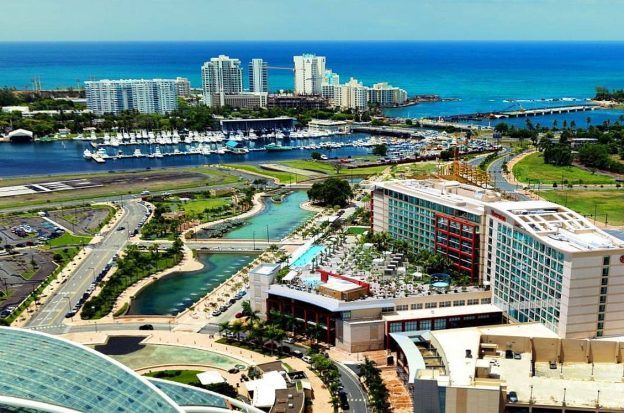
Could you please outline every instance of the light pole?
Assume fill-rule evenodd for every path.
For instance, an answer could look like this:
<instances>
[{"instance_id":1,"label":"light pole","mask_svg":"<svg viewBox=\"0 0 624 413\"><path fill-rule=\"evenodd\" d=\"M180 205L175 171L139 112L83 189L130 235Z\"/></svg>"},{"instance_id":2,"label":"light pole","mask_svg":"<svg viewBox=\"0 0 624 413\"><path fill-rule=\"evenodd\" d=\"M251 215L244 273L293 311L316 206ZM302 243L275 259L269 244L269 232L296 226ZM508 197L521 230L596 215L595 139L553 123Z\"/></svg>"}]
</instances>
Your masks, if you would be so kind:
<instances>
[{"instance_id":1,"label":"light pole","mask_svg":"<svg viewBox=\"0 0 624 413\"><path fill-rule=\"evenodd\" d=\"M269 244L270 244L269 229L268 223L266 226L267 242Z\"/></svg>"},{"instance_id":2,"label":"light pole","mask_svg":"<svg viewBox=\"0 0 624 413\"><path fill-rule=\"evenodd\" d=\"M253 248L254 252L256 250L255 237L256 234L254 230L253 233Z\"/></svg>"}]
</instances>

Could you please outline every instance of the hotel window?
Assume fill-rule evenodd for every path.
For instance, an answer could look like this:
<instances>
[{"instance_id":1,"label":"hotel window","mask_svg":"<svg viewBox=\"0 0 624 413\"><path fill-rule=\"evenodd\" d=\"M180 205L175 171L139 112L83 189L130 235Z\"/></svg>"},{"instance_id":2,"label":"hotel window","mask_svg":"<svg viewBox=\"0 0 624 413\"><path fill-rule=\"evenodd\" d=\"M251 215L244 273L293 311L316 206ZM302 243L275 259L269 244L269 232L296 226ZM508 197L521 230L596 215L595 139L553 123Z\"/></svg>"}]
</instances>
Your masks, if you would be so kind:
<instances>
[{"instance_id":1,"label":"hotel window","mask_svg":"<svg viewBox=\"0 0 624 413\"><path fill-rule=\"evenodd\" d=\"M608 278L604 277L606 278L602 278L601 283L601 285L606 286L608 283Z\"/></svg>"},{"instance_id":2,"label":"hotel window","mask_svg":"<svg viewBox=\"0 0 624 413\"><path fill-rule=\"evenodd\" d=\"M351 319L351 311L343 311L342 313L341 311L341 316L342 320L347 320Z\"/></svg>"},{"instance_id":3,"label":"hotel window","mask_svg":"<svg viewBox=\"0 0 624 413\"><path fill-rule=\"evenodd\" d=\"M437 302L428 302L430 303L425 303L425 308L428 309L433 308L437 308Z\"/></svg>"},{"instance_id":4,"label":"hotel window","mask_svg":"<svg viewBox=\"0 0 624 413\"><path fill-rule=\"evenodd\" d=\"M465 300L455 300L457 301L453 301L453 306L464 306L465 304Z\"/></svg>"},{"instance_id":5,"label":"hotel window","mask_svg":"<svg viewBox=\"0 0 624 413\"><path fill-rule=\"evenodd\" d=\"M415 304L411 304L410 309L413 310L421 309L423 308L423 304L422 303L419 303Z\"/></svg>"},{"instance_id":6,"label":"hotel window","mask_svg":"<svg viewBox=\"0 0 624 413\"><path fill-rule=\"evenodd\" d=\"M482 299L481 299L480 303L483 304L490 304L491 302L491 298L484 298Z\"/></svg>"},{"instance_id":7,"label":"hotel window","mask_svg":"<svg viewBox=\"0 0 624 413\"><path fill-rule=\"evenodd\" d=\"M478 305L479 303L479 299L468 299L467 301L467 305Z\"/></svg>"},{"instance_id":8,"label":"hotel window","mask_svg":"<svg viewBox=\"0 0 624 413\"><path fill-rule=\"evenodd\" d=\"M446 319L437 319L435 320L434 321L434 330L446 329Z\"/></svg>"},{"instance_id":9,"label":"hotel window","mask_svg":"<svg viewBox=\"0 0 624 413\"><path fill-rule=\"evenodd\" d=\"M610 256L607 256L603 257L603 265L608 266L610 263Z\"/></svg>"},{"instance_id":10,"label":"hotel window","mask_svg":"<svg viewBox=\"0 0 624 413\"><path fill-rule=\"evenodd\" d=\"M391 323L390 326L389 330L391 333L394 332L401 332L402 330L402 322L394 322L396 323Z\"/></svg>"},{"instance_id":11,"label":"hotel window","mask_svg":"<svg viewBox=\"0 0 624 413\"><path fill-rule=\"evenodd\" d=\"M609 275L609 267L603 267L602 270L602 276L605 277Z\"/></svg>"},{"instance_id":12,"label":"hotel window","mask_svg":"<svg viewBox=\"0 0 624 413\"><path fill-rule=\"evenodd\" d=\"M417 331L418 329L418 322L416 321L409 321L405 323L405 331Z\"/></svg>"},{"instance_id":13,"label":"hotel window","mask_svg":"<svg viewBox=\"0 0 624 413\"><path fill-rule=\"evenodd\" d=\"M603 295L607 294L607 287L601 287L600 292L601 295Z\"/></svg>"},{"instance_id":14,"label":"hotel window","mask_svg":"<svg viewBox=\"0 0 624 413\"><path fill-rule=\"evenodd\" d=\"M431 320L421 320L420 323L420 330L431 330Z\"/></svg>"},{"instance_id":15,"label":"hotel window","mask_svg":"<svg viewBox=\"0 0 624 413\"><path fill-rule=\"evenodd\" d=\"M439 305L440 308L451 307L451 301L442 301L444 302L440 302Z\"/></svg>"},{"instance_id":16,"label":"hotel window","mask_svg":"<svg viewBox=\"0 0 624 413\"><path fill-rule=\"evenodd\" d=\"M396 307L396 311L403 311L408 310L408 305L404 304L406 305L397 305Z\"/></svg>"},{"instance_id":17,"label":"hotel window","mask_svg":"<svg viewBox=\"0 0 624 413\"><path fill-rule=\"evenodd\" d=\"M390 312L394 312L394 307L383 307L382 309L382 313Z\"/></svg>"}]
</instances>

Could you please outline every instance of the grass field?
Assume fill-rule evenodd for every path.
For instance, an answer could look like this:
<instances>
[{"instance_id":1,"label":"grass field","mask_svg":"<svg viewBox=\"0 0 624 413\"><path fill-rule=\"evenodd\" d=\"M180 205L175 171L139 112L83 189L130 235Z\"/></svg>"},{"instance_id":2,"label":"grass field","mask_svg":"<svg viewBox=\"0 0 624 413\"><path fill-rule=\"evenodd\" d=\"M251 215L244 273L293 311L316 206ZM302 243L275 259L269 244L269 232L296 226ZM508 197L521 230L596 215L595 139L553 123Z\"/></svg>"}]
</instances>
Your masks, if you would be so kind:
<instances>
[{"instance_id":1,"label":"grass field","mask_svg":"<svg viewBox=\"0 0 624 413\"><path fill-rule=\"evenodd\" d=\"M230 164L227 166L237 169L245 171L259 174L267 176L278 179L282 183L288 183L297 181L295 175L290 173L263 169L257 165L245 164Z\"/></svg>"},{"instance_id":2,"label":"grass field","mask_svg":"<svg viewBox=\"0 0 624 413\"><path fill-rule=\"evenodd\" d=\"M179 209L183 209L186 213L202 213L206 208L210 209L224 206L229 204L230 197L225 197L221 198L215 198L201 199L189 201L179 205Z\"/></svg>"},{"instance_id":3,"label":"grass field","mask_svg":"<svg viewBox=\"0 0 624 413\"><path fill-rule=\"evenodd\" d=\"M369 228L367 227L352 226L347 228L347 234L352 235L360 235L369 230Z\"/></svg>"},{"instance_id":4,"label":"grass field","mask_svg":"<svg viewBox=\"0 0 624 413\"><path fill-rule=\"evenodd\" d=\"M548 200L565 206L583 215L588 216L593 220L594 210L596 213L596 221L603 223L607 220L610 225L624 225L624 208L621 207L624 205L624 190L606 190L600 191L554 190L552 191L541 191L539 195Z\"/></svg>"},{"instance_id":5,"label":"grass field","mask_svg":"<svg viewBox=\"0 0 624 413\"><path fill-rule=\"evenodd\" d=\"M70 245L79 245L86 244L90 242L91 238L86 236L76 236L66 232L59 237L47 241L46 245L51 248L55 248L64 247Z\"/></svg>"},{"instance_id":6,"label":"grass field","mask_svg":"<svg viewBox=\"0 0 624 413\"><path fill-rule=\"evenodd\" d=\"M594 174L578 167L573 166L563 167L546 164L544 164L542 153L535 153L525 157L513 167L513 173L518 181L526 183L536 183L549 184L556 183L560 184L565 181L574 184L609 184L615 182L613 178L609 176L598 174Z\"/></svg>"},{"instance_id":7,"label":"grass field","mask_svg":"<svg viewBox=\"0 0 624 413\"><path fill-rule=\"evenodd\" d=\"M30 183L39 183L75 179L87 179L102 186L74 190L31 194L0 198L0 208L9 208L33 205L33 206L52 202L79 201L92 199L100 197L114 197L148 190L154 192L175 189L187 189L215 185L230 184L238 181L238 177L213 169L205 167L194 167L190 168L174 168L145 171L118 171L114 173L105 173L66 175L43 177L0 179L0 187Z\"/></svg>"},{"instance_id":8,"label":"grass field","mask_svg":"<svg viewBox=\"0 0 624 413\"><path fill-rule=\"evenodd\" d=\"M436 172L438 163L434 162L417 162L416 163L412 163L397 165L392 171L405 174L419 175L428 174Z\"/></svg>"}]
</instances>

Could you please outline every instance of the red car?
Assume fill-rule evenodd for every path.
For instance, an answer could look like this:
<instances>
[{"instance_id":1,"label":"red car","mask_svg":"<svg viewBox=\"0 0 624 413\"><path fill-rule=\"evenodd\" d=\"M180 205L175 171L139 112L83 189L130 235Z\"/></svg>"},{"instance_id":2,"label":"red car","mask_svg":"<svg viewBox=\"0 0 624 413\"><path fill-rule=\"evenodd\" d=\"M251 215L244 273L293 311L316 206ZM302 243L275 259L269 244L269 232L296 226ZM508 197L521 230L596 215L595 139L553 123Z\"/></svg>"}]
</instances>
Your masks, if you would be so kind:
<instances>
[{"instance_id":1,"label":"red car","mask_svg":"<svg viewBox=\"0 0 624 413\"><path fill-rule=\"evenodd\" d=\"M240 312L239 312L235 314L235 318L240 318L244 315Z\"/></svg>"}]
</instances>

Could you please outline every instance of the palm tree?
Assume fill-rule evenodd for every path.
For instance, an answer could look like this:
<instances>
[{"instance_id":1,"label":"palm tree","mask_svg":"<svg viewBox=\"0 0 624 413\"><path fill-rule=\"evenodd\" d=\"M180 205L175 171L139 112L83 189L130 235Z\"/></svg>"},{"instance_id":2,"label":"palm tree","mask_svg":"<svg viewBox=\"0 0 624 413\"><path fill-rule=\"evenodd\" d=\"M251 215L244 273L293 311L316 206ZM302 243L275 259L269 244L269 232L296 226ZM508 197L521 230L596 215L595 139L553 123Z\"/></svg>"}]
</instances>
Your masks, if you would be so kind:
<instances>
[{"instance_id":1,"label":"palm tree","mask_svg":"<svg viewBox=\"0 0 624 413\"><path fill-rule=\"evenodd\" d=\"M230 331L236 335L237 339L237 341L240 341L240 334L243 330L243 326L241 322L239 321L237 321L230 324Z\"/></svg>"},{"instance_id":2,"label":"palm tree","mask_svg":"<svg viewBox=\"0 0 624 413\"><path fill-rule=\"evenodd\" d=\"M248 335L251 340L255 342L255 343L258 347L262 347L262 345L266 336L265 328L262 322L257 322L252 325Z\"/></svg>"},{"instance_id":3,"label":"palm tree","mask_svg":"<svg viewBox=\"0 0 624 413\"><path fill-rule=\"evenodd\" d=\"M231 327L229 321L226 321L219 323L218 328L219 326L219 333L225 333L227 334L231 329Z\"/></svg>"},{"instance_id":4,"label":"palm tree","mask_svg":"<svg viewBox=\"0 0 624 413\"><path fill-rule=\"evenodd\" d=\"M259 311L255 310L252 309L251 305L249 300L247 300L242 302L242 315L248 318L248 320L253 322L259 320Z\"/></svg>"}]
</instances>

